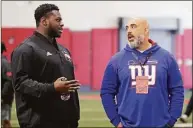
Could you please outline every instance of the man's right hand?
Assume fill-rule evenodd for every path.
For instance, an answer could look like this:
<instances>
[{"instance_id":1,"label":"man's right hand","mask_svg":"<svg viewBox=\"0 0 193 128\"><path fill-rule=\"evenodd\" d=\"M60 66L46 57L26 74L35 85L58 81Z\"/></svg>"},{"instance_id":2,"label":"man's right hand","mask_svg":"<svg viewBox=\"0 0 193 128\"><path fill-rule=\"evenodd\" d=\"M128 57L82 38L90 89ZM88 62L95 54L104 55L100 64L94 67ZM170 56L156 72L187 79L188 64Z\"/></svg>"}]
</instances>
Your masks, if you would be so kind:
<instances>
[{"instance_id":1,"label":"man's right hand","mask_svg":"<svg viewBox=\"0 0 193 128\"><path fill-rule=\"evenodd\" d=\"M123 126L121 122L120 122L117 127L118 128L123 128Z\"/></svg>"},{"instance_id":2,"label":"man's right hand","mask_svg":"<svg viewBox=\"0 0 193 128\"><path fill-rule=\"evenodd\" d=\"M61 77L57 79L54 83L54 87L57 92L66 93L70 92L74 92L76 90L80 88L80 82L79 84L78 80L68 80L64 77Z\"/></svg>"}]
</instances>

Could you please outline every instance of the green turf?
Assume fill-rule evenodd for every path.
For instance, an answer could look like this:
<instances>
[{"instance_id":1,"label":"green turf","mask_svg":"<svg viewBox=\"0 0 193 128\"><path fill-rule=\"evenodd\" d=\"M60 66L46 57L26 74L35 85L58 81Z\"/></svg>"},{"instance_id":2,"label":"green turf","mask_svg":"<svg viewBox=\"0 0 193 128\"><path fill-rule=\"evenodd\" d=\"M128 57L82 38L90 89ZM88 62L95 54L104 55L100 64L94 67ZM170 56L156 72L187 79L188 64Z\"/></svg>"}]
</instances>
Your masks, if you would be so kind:
<instances>
[{"instance_id":1,"label":"green turf","mask_svg":"<svg viewBox=\"0 0 193 128\"><path fill-rule=\"evenodd\" d=\"M109 121L106 116L102 107L101 101L99 100L82 100L80 101L81 113L81 119L79 123L80 125L80 127L94 127L92 126L99 127L112 127L112 126L109 122ZM11 122L14 127L18 127L18 124L16 115L15 104L13 104L12 117L12 122ZM188 122L192 122L192 117L191 115L188 121ZM190 97L190 93L189 92L186 96L186 98L188 98ZM184 110L186 107L186 105L184 105ZM86 95L81 93L80 95ZM98 95L97 93L94 94ZM92 93L87 94L88 95Z\"/></svg>"}]
</instances>

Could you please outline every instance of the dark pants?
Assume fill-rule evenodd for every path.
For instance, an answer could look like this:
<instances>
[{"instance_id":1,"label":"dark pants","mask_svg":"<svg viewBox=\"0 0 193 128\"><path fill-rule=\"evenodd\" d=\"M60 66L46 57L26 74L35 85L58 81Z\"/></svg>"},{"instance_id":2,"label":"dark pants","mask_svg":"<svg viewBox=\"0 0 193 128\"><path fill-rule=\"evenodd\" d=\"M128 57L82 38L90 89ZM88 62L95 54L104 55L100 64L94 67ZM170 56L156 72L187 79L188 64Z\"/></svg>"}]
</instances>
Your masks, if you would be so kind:
<instances>
[{"instance_id":1,"label":"dark pants","mask_svg":"<svg viewBox=\"0 0 193 128\"><path fill-rule=\"evenodd\" d=\"M193 109L193 97L191 96L189 103L186 109L185 114L189 117Z\"/></svg>"}]
</instances>

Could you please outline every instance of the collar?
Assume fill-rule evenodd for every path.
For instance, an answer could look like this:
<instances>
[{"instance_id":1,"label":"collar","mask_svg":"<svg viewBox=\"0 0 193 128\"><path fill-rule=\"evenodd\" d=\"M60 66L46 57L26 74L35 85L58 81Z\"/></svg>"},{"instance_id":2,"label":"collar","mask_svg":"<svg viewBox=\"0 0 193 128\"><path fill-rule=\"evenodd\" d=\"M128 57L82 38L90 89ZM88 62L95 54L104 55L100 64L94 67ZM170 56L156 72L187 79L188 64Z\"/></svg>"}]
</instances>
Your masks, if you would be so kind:
<instances>
[{"instance_id":1,"label":"collar","mask_svg":"<svg viewBox=\"0 0 193 128\"><path fill-rule=\"evenodd\" d=\"M54 37L52 41L50 40L46 37L40 33L36 31L34 31L34 35L38 37L42 40L52 45L53 46L58 50L59 50L56 39Z\"/></svg>"},{"instance_id":2,"label":"collar","mask_svg":"<svg viewBox=\"0 0 193 128\"><path fill-rule=\"evenodd\" d=\"M137 50L142 53L147 50L151 48L152 46L156 44L153 40L149 39L148 40L148 41L151 45L149 48L143 51Z\"/></svg>"},{"instance_id":3,"label":"collar","mask_svg":"<svg viewBox=\"0 0 193 128\"><path fill-rule=\"evenodd\" d=\"M148 39L148 42L152 44L152 46L156 44L157 43L152 40L153 39Z\"/></svg>"},{"instance_id":4,"label":"collar","mask_svg":"<svg viewBox=\"0 0 193 128\"><path fill-rule=\"evenodd\" d=\"M46 37L40 33L36 31L34 31L34 35L38 37L43 40L52 44L56 43L56 39L54 38L52 41L50 40Z\"/></svg>"}]
</instances>

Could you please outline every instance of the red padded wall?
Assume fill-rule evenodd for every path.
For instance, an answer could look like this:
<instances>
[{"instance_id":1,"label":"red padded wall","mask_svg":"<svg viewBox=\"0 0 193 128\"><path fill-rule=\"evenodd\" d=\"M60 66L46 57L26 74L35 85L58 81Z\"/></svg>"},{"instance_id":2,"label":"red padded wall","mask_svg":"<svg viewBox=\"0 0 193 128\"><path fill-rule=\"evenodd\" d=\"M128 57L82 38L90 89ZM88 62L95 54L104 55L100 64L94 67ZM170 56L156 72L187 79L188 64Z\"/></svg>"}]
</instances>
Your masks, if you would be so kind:
<instances>
[{"instance_id":1,"label":"red padded wall","mask_svg":"<svg viewBox=\"0 0 193 128\"><path fill-rule=\"evenodd\" d=\"M175 52L178 63L182 74L184 85L185 88L188 89L192 88L192 30L190 29L188 29L184 31L183 35L177 35L176 38L176 50ZM179 61L180 59L182 63L180 65Z\"/></svg>"},{"instance_id":2,"label":"red padded wall","mask_svg":"<svg viewBox=\"0 0 193 128\"><path fill-rule=\"evenodd\" d=\"M64 47L68 48L72 55L72 58L74 62L75 66L75 72L76 78L80 80L81 84L86 85L91 85L92 90L99 90L101 86L101 83L104 72L104 70L109 60L114 53L117 52L117 42L118 38L117 29L95 29L90 32L72 32L68 29L64 29L64 30L60 38L57 39L59 43L63 45ZM10 55L14 48L16 48L18 44L20 44L23 40L31 35L35 29L36 28L2 28L2 39L7 47L7 51L5 54L10 60Z\"/></svg>"},{"instance_id":3,"label":"red padded wall","mask_svg":"<svg viewBox=\"0 0 193 128\"><path fill-rule=\"evenodd\" d=\"M184 82L185 88L192 88L192 29L188 29L184 31L184 36L183 40L184 50L183 57L184 55Z\"/></svg>"},{"instance_id":4,"label":"red padded wall","mask_svg":"<svg viewBox=\"0 0 193 128\"><path fill-rule=\"evenodd\" d=\"M92 53L92 78L91 76L92 83L92 87L90 87L94 90L98 90L100 89L103 76L106 65L107 67L108 62L112 56L117 50L117 39L118 35L117 33L117 29L94 29L91 31Z\"/></svg>"},{"instance_id":5,"label":"red padded wall","mask_svg":"<svg viewBox=\"0 0 193 128\"><path fill-rule=\"evenodd\" d=\"M71 43L71 35L72 37L71 32L69 29L65 28L62 33L61 37L56 39L58 40L57 41L62 45L68 49L70 52L72 48Z\"/></svg>"},{"instance_id":6,"label":"red padded wall","mask_svg":"<svg viewBox=\"0 0 193 128\"><path fill-rule=\"evenodd\" d=\"M112 45L113 43L112 48L112 55L116 53L118 50L118 29L112 29Z\"/></svg>"},{"instance_id":7,"label":"red padded wall","mask_svg":"<svg viewBox=\"0 0 193 128\"><path fill-rule=\"evenodd\" d=\"M90 32L84 31L86 32L72 32L72 48L71 52L72 54L72 58L74 62L75 68L75 73L76 79L78 79L82 85L89 85L91 84L90 79L91 74L90 69L91 71L90 58L91 54L90 45Z\"/></svg>"},{"instance_id":8,"label":"red padded wall","mask_svg":"<svg viewBox=\"0 0 193 128\"><path fill-rule=\"evenodd\" d=\"M183 35L176 35L175 44L175 49L176 47L175 52L176 60L177 60L180 70L180 71L182 75L184 81L184 62L183 64L184 56L183 57L184 50L183 39Z\"/></svg>"},{"instance_id":9,"label":"red padded wall","mask_svg":"<svg viewBox=\"0 0 193 128\"><path fill-rule=\"evenodd\" d=\"M13 50L14 49L18 46L17 45L21 43L25 39L33 34L33 31L36 29L34 28L2 28L2 40L4 41L7 48L7 52L3 54L7 56L10 61L10 55ZM71 50L71 33L69 29L64 29L60 39L59 37L57 40L59 41L60 45L61 44L70 50Z\"/></svg>"},{"instance_id":10,"label":"red padded wall","mask_svg":"<svg viewBox=\"0 0 193 128\"><path fill-rule=\"evenodd\" d=\"M6 46L7 50L7 52L3 55L7 56L8 60L10 60L10 56L12 52L18 45L19 44L23 41L28 37L34 33L32 32L36 29L32 28L2 28L2 39L4 42Z\"/></svg>"}]
</instances>

